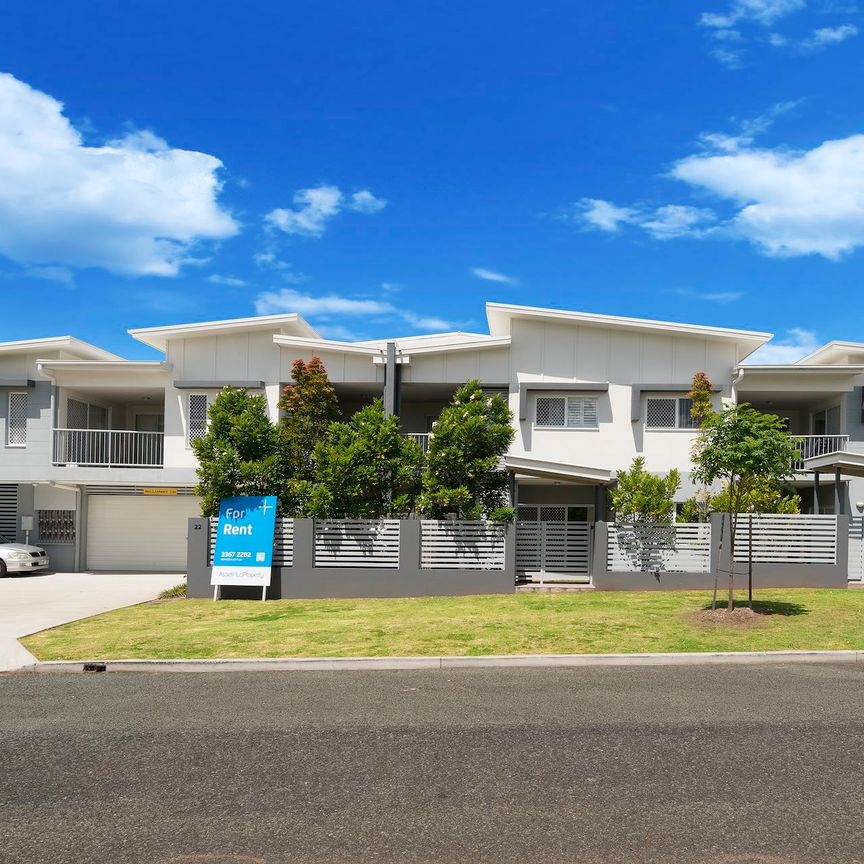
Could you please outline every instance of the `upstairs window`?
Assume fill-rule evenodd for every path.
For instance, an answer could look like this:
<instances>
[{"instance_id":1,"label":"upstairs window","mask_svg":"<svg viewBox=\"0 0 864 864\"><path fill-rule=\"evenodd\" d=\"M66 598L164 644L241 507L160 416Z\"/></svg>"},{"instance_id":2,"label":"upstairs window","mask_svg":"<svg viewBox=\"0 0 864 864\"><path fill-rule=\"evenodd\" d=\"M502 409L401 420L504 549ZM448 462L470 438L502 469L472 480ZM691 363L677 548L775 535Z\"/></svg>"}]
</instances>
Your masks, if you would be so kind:
<instances>
[{"instance_id":1,"label":"upstairs window","mask_svg":"<svg viewBox=\"0 0 864 864\"><path fill-rule=\"evenodd\" d=\"M208 396L205 394L190 394L188 398L188 443L190 447L192 442L206 434L208 422Z\"/></svg>"},{"instance_id":2,"label":"upstairs window","mask_svg":"<svg viewBox=\"0 0 864 864\"><path fill-rule=\"evenodd\" d=\"M560 397L541 397L537 399L535 422L536 427L579 428L597 428L599 424L598 419L598 401L596 397L564 396Z\"/></svg>"},{"instance_id":3,"label":"upstairs window","mask_svg":"<svg viewBox=\"0 0 864 864\"><path fill-rule=\"evenodd\" d=\"M7 446L14 447L26 447L27 433L27 422L28 392L10 392L8 399L7 442Z\"/></svg>"},{"instance_id":4,"label":"upstairs window","mask_svg":"<svg viewBox=\"0 0 864 864\"><path fill-rule=\"evenodd\" d=\"M685 397L665 397L661 398L647 398L646 427L653 429L696 429L698 425L691 415L693 400Z\"/></svg>"}]
</instances>

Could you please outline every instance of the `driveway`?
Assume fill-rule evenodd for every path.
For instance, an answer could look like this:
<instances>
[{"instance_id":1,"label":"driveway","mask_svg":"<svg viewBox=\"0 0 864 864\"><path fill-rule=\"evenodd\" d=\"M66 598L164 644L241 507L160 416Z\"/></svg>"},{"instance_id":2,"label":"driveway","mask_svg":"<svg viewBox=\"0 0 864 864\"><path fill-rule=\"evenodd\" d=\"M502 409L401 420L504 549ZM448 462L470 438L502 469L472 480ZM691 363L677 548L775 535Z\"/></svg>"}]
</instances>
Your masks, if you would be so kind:
<instances>
[{"instance_id":1,"label":"driveway","mask_svg":"<svg viewBox=\"0 0 864 864\"><path fill-rule=\"evenodd\" d=\"M7 671L34 663L36 659L17 642L18 638L38 631L114 609L136 604L155 598L159 592L185 579L185 574L98 573L52 573L0 578L0 671Z\"/></svg>"}]
</instances>

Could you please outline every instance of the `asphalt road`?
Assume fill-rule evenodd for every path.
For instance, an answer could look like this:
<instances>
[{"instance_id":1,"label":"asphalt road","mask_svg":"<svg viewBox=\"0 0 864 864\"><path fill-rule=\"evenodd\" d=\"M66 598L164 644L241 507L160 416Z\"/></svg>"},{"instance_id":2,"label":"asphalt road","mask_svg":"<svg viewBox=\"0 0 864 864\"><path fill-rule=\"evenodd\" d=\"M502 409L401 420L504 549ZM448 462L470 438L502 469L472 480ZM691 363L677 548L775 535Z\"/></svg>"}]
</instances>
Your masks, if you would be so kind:
<instances>
[{"instance_id":1,"label":"asphalt road","mask_svg":"<svg viewBox=\"0 0 864 864\"><path fill-rule=\"evenodd\" d=\"M0 676L0 862L230 864L321 862L654 862L744 864L864 862L864 665L829 665L398 672L77 674Z\"/></svg>"}]
</instances>

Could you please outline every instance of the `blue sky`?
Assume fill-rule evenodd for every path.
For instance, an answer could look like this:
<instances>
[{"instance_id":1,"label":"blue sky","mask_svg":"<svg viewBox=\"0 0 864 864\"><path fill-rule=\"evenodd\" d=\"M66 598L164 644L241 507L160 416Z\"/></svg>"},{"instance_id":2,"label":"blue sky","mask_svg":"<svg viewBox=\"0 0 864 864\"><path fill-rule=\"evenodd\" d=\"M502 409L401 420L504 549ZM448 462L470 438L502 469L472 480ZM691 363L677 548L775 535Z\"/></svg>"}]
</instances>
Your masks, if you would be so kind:
<instances>
[{"instance_id":1,"label":"blue sky","mask_svg":"<svg viewBox=\"0 0 864 864\"><path fill-rule=\"evenodd\" d=\"M864 91L864 10L845 0L708 0L704 2L370 2L97 2L81 3L5 0L0 40L0 290L9 301L2 340L72 333L133 358L153 355L125 335L126 328L296 310L334 338L367 338L451 329L485 330L484 301L491 300L774 331L779 342L764 359L791 360L827 339L864 340Z\"/></svg>"}]
</instances>

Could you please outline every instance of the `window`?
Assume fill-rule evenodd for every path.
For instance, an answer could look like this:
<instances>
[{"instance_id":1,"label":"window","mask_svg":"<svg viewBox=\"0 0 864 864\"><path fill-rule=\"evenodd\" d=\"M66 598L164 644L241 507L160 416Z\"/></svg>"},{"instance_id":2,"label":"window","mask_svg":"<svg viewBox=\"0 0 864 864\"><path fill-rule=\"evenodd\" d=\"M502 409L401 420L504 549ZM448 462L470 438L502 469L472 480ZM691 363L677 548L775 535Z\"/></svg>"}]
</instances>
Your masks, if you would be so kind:
<instances>
[{"instance_id":1,"label":"window","mask_svg":"<svg viewBox=\"0 0 864 864\"><path fill-rule=\"evenodd\" d=\"M593 428L598 428L598 401L596 397L590 397L569 396L567 397L541 397L537 399L535 426L542 427Z\"/></svg>"},{"instance_id":2,"label":"window","mask_svg":"<svg viewBox=\"0 0 864 864\"><path fill-rule=\"evenodd\" d=\"M198 438L206 434L208 421L208 396L205 394L190 394L188 401L188 443L191 447L192 442Z\"/></svg>"},{"instance_id":3,"label":"window","mask_svg":"<svg viewBox=\"0 0 864 864\"><path fill-rule=\"evenodd\" d=\"M28 395L26 392L10 392L8 399L7 446L14 447L26 447Z\"/></svg>"},{"instance_id":4,"label":"window","mask_svg":"<svg viewBox=\"0 0 864 864\"><path fill-rule=\"evenodd\" d=\"M697 428L697 422L691 417L692 399L684 397L664 397L662 398L648 398L646 406L646 427L656 429L692 429Z\"/></svg>"}]
</instances>

